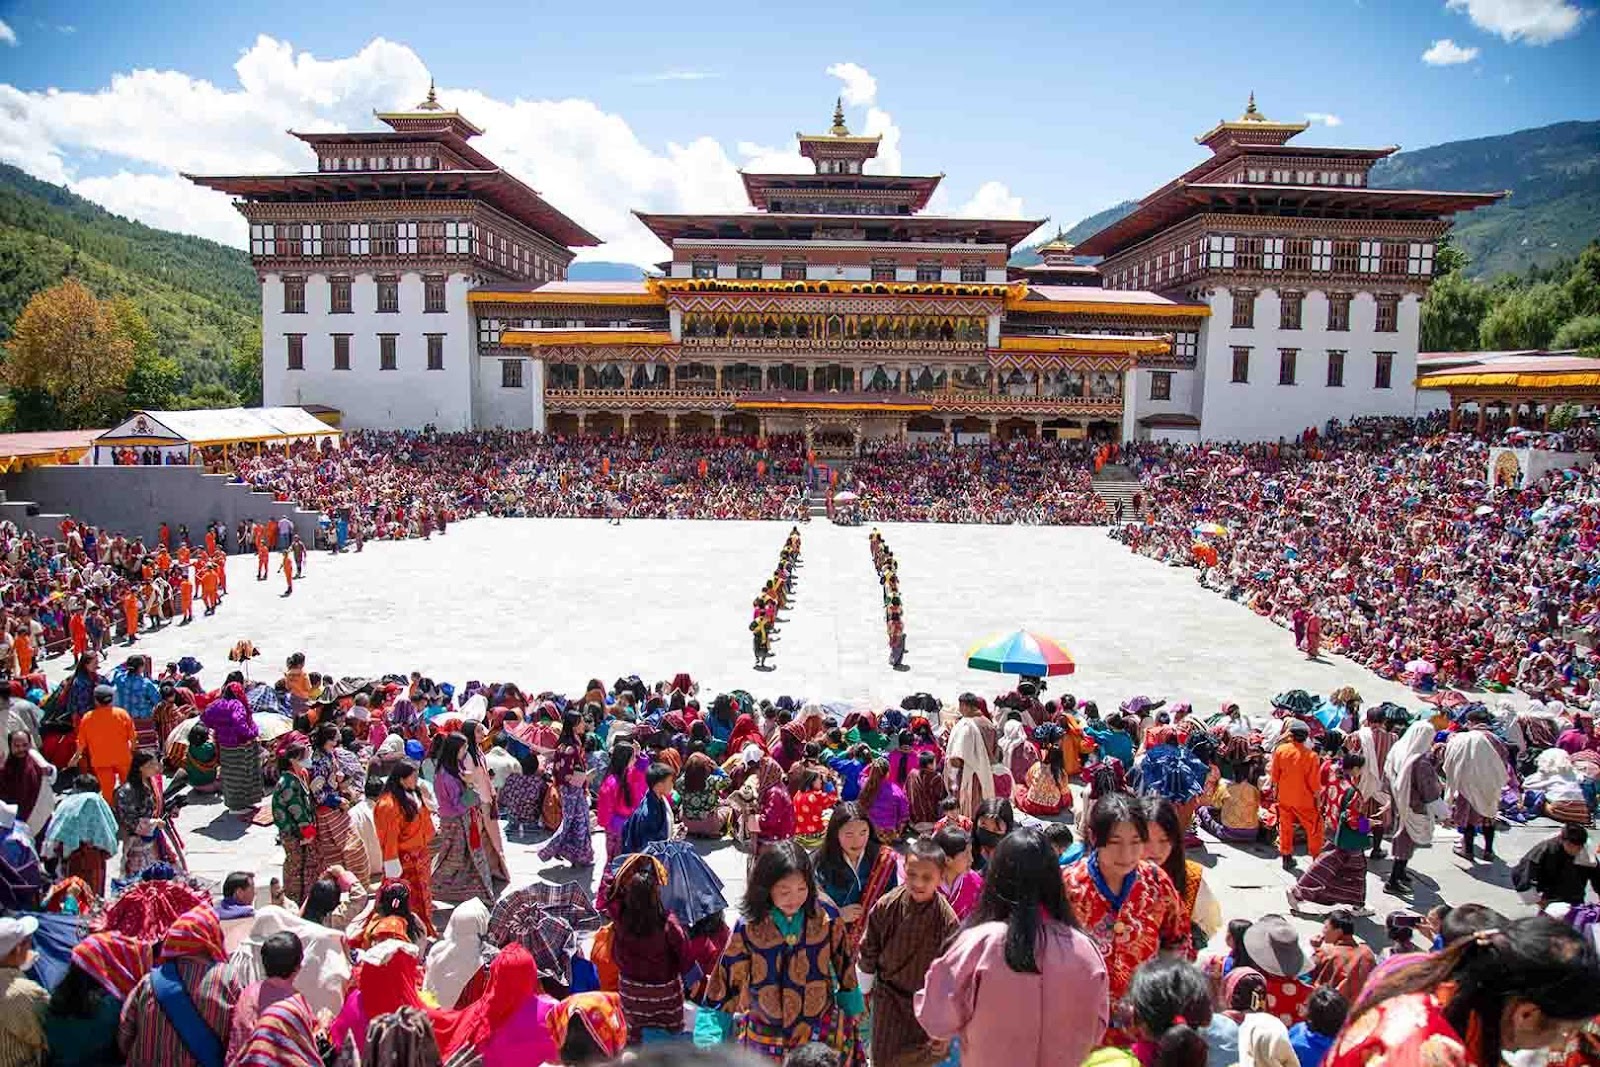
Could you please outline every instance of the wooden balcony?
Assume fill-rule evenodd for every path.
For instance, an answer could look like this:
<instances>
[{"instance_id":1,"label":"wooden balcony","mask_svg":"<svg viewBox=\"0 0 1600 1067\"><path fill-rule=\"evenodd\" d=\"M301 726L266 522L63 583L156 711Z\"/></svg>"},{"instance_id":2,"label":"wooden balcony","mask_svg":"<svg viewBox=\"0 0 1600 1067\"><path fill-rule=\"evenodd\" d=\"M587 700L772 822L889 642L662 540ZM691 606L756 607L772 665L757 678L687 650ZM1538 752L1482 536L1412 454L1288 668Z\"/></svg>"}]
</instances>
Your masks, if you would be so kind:
<instances>
[{"instance_id":1,"label":"wooden balcony","mask_svg":"<svg viewBox=\"0 0 1600 1067\"><path fill-rule=\"evenodd\" d=\"M726 354L750 353L754 354L793 353L801 357L817 354L827 355L893 353L920 359L930 355L958 356L967 354L984 355L989 350L985 340L956 341L896 339L743 337L722 336L718 337L684 336L678 344L686 359L689 353Z\"/></svg>"},{"instance_id":2,"label":"wooden balcony","mask_svg":"<svg viewBox=\"0 0 1600 1067\"><path fill-rule=\"evenodd\" d=\"M808 396L824 401L858 394L802 393L781 390L761 391L590 389L547 389L544 394L545 410L552 412L626 411L637 412L735 411L736 407L759 408L764 401L778 402ZM1119 418L1123 407L1122 396L1096 397L1005 396L981 392L947 390L938 392L874 393L863 409L899 403L927 406L932 415L968 415Z\"/></svg>"}]
</instances>

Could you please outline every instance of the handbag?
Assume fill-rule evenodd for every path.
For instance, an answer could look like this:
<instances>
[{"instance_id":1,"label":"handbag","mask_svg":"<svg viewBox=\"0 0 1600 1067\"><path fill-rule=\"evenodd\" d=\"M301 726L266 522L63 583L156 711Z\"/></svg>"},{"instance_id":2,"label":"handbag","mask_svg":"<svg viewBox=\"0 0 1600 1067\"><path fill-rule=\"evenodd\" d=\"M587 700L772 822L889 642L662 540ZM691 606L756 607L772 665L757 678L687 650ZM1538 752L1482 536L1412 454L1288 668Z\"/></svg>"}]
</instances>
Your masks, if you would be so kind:
<instances>
[{"instance_id":1,"label":"handbag","mask_svg":"<svg viewBox=\"0 0 1600 1067\"><path fill-rule=\"evenodd\" d=\"M553 783L545 787L542 805L542 822L547 830L554 832L560 827L562 820L562 805L558 790Z\"/></svg>"}]
</instances>

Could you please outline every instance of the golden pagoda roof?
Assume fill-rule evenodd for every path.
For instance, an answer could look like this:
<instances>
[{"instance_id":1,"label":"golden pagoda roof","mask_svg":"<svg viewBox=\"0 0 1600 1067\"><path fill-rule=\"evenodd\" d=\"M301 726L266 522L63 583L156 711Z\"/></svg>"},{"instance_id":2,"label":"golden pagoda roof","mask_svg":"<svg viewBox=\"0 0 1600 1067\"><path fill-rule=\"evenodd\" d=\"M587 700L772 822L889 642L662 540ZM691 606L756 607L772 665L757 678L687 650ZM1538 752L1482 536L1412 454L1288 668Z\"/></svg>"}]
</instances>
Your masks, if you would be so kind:
<instances>
[{"instance_id":1,"label":"golden pagoda roof","mask_svg":"<svg viewBox=\"0 0 1600 1067\"><path fill-rule=\"evenodd\" d=\"M837 98L831 128L827 134L813 135L796 132L797 138L802 144L809 142L844 144L870 144L875 145L881 142L881 135L852 135L846 123L842 107L842 98Z\"/></svg>"},{"instance_id":2,"label":"golden pagoda roof","mask_svg":"<svg viewBox=\"0 0 1600 1067\"><path fill-rule=\"evenodd\" d=\"M375 112L375 117L393 126L396 121L413 126L420 121L440 125L456 124L475 135L483 135L483 129L466 119L457 111L447 109L438 101L434 82L431 77L427 96L410 111L390 112Z\"/></svg>"},{"instance_id":3,"label":"golden pagoda roof","mask_svg":"<svg viewBox=\"0 0 1600 1067\"><path fill-rule=\"evenodd\" d=\"M1244 133L1249 140L1260 139L1274 140L1280 143L1309 128L1309 122L1289 123L1270 121L1257 107L1252 90L1245 111L1240 117L1234 120L1223 120L1205 133L1195 138L1197 143L1206 144L1223 132Z\"/></svg>"}]
</instances>

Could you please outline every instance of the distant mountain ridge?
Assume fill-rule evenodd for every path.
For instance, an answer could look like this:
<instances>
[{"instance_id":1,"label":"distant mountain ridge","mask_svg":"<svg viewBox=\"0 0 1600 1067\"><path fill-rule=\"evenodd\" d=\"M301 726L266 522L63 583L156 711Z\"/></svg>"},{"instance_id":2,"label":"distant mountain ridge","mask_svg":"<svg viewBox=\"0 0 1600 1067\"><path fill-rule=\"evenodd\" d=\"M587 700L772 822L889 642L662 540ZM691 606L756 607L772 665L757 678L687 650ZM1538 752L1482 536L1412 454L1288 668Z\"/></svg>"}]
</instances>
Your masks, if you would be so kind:
<instances>
[{"instance_id":1,"label":"distant mountain ridge","mask_svg":"<svg viewBox=\"0 0 1600 1067\"><path fill-rule=\"evenodd\" d=\"M1495 136L1452 142L1400 153L1378 162L1370 174L1373 187L1478 192L1511 190L1512 195L1497 205L1460 215L1451 231L1454 243L1469 255L1468 274L1484 279L1574 257L1600 233L1600 121L1572 121ZM1125 201L1082 220L1065 233L1074 244L1132 212L1137 201ZM1021 266L1039 262L1035 245L1015 252L1011 264Z\"/></svg>"}]
</instances>

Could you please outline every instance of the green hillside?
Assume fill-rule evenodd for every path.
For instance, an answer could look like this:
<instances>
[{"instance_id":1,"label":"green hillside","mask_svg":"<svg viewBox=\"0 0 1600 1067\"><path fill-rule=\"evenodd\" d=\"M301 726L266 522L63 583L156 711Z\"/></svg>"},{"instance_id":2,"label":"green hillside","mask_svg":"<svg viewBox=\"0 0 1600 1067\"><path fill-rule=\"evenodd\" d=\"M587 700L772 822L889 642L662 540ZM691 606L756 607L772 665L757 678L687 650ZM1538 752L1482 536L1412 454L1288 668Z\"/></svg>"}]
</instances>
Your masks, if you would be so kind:
<instances>
[{"instance_id":1,"label":"green hillside","mask_svg":"<svg viewBox=\"0 0 1600 1067\"><path fill-rule=\"evenodd\" d=\"M1560 123L1499 136L1460 141L1395 154L1373 167L1371 185L1386 188L1470 191L1512 190L1512 196L1495 206L1461 215L1452 231L1454 244L1468 254L1468 275L1487 278L1570 260L1600 234L1600 121ZM1127 214L1136 204L1128 200L1083 220L1066 232L1068 239L1077 242ZM1019 249L1011 262L1024 266L1039 261L1035 250Z\"/></svg>"},{"instance_id":2,"label":"green hillside","mask_svg":"<svg viewBox=\"0 0 1600 1067\"><path fill-rule=\"evenodd\" d=\"M14 167L0 164L0 343L9 337L13 323L33 294L72 274L99 297L127 296L137 304L154 330L160 351L176 360L182 373L180 391L188 393L202 386L230 383L229 363L235 351L259 351L259 287L246 253L213 242L156 229L119 217L60 187L36 180Z\"/></svg>"}]
</instances>

